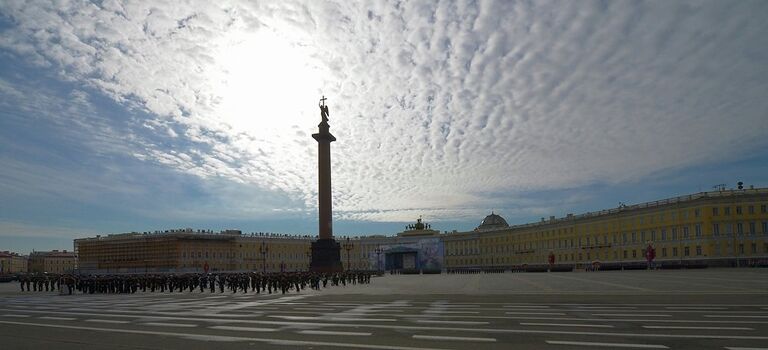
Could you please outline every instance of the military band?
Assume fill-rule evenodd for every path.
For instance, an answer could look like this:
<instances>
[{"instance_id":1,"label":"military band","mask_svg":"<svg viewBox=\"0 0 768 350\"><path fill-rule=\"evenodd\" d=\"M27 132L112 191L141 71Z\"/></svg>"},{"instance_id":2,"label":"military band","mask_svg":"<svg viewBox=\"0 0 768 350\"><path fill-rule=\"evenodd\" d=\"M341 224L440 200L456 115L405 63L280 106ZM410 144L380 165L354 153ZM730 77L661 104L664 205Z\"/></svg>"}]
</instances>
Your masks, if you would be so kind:
<instances>
[{"instance_id":1,"label":"military band","mask_svg":"<svg viewBox=\"0 0 768 350\"><path fill-rule=\"evenodd\" d=\"M238 273L130 274L113 275L33 274L20 275L19 279L21 291L36 292L59 290L66 294L80 293L87 294L103 293L108 294L131 294L139 292L164 293L182 292L213 293L229 292L234 293L279 293L300 292L307 288L318 290L332 286L345 286L349 284L368 284L373 273L369 271L347 271L338 273L288 272L260 273L256 272Z\"/></svg>"}]
</instances>

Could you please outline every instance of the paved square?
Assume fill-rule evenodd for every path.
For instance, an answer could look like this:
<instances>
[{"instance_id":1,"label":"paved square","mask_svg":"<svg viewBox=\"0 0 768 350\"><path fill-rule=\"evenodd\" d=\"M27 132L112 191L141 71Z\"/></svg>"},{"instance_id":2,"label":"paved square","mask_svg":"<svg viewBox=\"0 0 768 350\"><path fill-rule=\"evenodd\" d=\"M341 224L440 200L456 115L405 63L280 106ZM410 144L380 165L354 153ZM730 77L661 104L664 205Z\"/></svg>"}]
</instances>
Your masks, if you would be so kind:
<instances>
[{"instance_id":1,"label":"paved square","mask_svg":"<svg viewBox=\"0 0 768 350\"><path fill-rule=\"evenodd\" d=\"M375 278L370 285L358 285L282 295L214 293L141 293L126 295L104 294L61 296L56 293L20 293L16 282L0 286L0 342L4 349L191 349L224 348L284 349L303 348L321 349L344 348L369 349L588 349L596 348L649 349L727 349L768 348L768 270L750 269L710 269L683 271L625 271L589 273L522 273L459 275L406 275Z\"/></svg>"}]
</instances>

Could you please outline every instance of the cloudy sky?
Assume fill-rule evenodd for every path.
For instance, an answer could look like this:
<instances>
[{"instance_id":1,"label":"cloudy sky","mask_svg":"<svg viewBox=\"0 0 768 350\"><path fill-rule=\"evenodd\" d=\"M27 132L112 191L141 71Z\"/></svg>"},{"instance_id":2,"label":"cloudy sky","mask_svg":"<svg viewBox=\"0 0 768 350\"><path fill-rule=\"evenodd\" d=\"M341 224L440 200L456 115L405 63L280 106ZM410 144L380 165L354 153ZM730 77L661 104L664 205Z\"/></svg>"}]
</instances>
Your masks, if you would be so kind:
<instances>
[{"instance_id":1,"label":"cloudy sky","mask_svg":"<svg viewBox=\"0 0 768 350\"><path fill-rule=\"evenodd\" d=\"M471 230L491 209L513 223L526 223L551 215L560 216L709 190L717 183L768 187L768 1L301 1L5 1L0 7L0 250L28 251L72 247L72 238L98 234L186 227L316 234L316 143L311 137L319 120L318 98L328 96L331 130L339 140L332 145L335 235L393 234L421 214L439 230Z\"/></svg>"}]
</instances>

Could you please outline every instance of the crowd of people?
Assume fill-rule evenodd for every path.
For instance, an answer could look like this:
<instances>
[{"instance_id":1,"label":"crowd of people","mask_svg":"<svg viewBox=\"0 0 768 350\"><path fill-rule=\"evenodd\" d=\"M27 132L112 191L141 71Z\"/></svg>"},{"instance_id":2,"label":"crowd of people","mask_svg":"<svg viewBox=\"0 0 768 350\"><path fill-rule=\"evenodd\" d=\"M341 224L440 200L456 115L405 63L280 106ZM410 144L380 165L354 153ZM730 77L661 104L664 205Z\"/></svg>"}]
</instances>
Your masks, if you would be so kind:
<instances>
[{"instance_id":1,"label":"crowd of people","mask_svg":"<svg viewBox=\"0 0 768 350\"><path fill-rule=\"evenodd\" d=\"M102 275L44 274L28 274L19 276L21 291L61 291L67 294L79 293L88 294L102 293L117 294L130 294L140 292L177 292L222 293L226 292L237 293L276 293L285 294L292 291L299 292L307 288L318 290L331 286L345 286L349 284L368 284L373 273L369 271L347 271L335 273L300 272L281 272L261 273L255 272L225 273L141 274Z\"/></svg>"}]
</instances>

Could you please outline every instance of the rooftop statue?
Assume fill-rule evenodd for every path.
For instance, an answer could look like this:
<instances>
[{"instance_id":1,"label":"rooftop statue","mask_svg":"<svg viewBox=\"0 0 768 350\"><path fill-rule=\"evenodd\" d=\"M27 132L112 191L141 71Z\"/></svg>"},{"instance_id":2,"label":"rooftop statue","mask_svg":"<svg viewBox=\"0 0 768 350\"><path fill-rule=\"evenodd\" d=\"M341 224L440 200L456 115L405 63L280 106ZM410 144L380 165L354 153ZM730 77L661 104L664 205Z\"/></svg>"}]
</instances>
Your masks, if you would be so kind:
<instances>
[{"instance_id":1,"label":"rooftop statue","mask_svg":"<svg viewBox=\"0 0 768 350\"><path fill-rule=\"evenodd\" d=\"M322 123L327 123L328 121L329 114L329 110L327 105L325 105L325 101L328 99L323 96L320 100L319 106L321 113Z\"/></svg>"}]
</instances>

